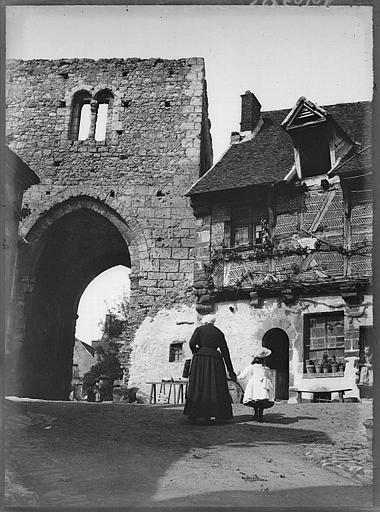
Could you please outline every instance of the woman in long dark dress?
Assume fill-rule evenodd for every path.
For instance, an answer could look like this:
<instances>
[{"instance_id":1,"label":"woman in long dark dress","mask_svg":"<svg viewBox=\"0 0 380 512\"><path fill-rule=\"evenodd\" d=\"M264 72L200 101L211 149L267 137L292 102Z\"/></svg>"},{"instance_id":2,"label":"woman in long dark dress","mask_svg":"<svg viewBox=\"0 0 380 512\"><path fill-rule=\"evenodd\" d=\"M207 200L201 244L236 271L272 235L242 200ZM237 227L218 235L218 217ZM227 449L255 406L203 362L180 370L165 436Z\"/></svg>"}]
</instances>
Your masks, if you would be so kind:
<instances>
[{"instance_id":1,"label":"woman in long dark dress","mask_svg":"<svg viewBox=\"0 0 380 512\"><path fill-rule=\"evenodd\" d=\"M223 332L214 325L215 319L214 315L206 315L202 320L202 325L196 328L189 343L193 356L191 366L184 414L188 416L190 421L202 420L207 422L212 418L219 420L229 420L233 417L232 412L231 397L229 393L225 366L229 374L230 379L236 382L236 375L233 368L228 347Z\"/></svg>"}]
</instances>

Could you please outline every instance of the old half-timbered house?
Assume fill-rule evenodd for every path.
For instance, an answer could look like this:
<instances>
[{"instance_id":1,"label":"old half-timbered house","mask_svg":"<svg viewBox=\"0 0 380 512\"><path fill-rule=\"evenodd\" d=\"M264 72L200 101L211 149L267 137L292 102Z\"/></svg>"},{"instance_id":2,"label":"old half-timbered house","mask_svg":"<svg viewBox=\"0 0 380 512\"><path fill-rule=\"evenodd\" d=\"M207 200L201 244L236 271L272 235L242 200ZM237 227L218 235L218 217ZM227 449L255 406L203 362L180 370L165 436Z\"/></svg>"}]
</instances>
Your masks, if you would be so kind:
<instances>
[{"instance_id":1,"label":"old half-timbered house","mask_svg":"<svg viewBox=\"0 0 380 512\"><path fill-rule=\"evenodd\" d=\"M219 327L225 332L235 369L239 370L250 362L253 349L261 344L272 349L268 363L276 372L276 399L295 399L295 389L325 392L347 389L345 397L360 398L357 375L357 364L364 347L371 344L372 315L371 270L372 222L371 165L371 104L364 102L331 105L322 108L302 96L292 110L261 112L261 105L251 92L247 91L242 97L241 132L232 132L230 146L218 162L195 183L188 192L198 224L195 252L195 269L194 292L197 297L197 311L201 314L214 312Z\"/></svg>"}]
</instances>

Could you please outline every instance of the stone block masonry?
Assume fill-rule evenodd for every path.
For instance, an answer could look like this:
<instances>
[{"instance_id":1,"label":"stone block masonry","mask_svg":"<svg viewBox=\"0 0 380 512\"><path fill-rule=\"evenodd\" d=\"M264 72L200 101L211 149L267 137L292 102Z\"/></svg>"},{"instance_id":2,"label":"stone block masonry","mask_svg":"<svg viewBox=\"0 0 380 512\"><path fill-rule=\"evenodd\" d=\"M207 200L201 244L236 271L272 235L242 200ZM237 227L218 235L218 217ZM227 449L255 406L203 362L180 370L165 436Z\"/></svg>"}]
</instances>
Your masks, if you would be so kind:
<instances>
[{"instance_id":1,"label":"stone block masonry","mask_svg":"<svg viewBox=\"0 0 380 512\"><path fill-rule=\"evenodd\" d=\"M59 302L57 293L56 310L41 327L46 339L54 337L53 324L65 323L70 344L75 324L76 305L86 285L100 272L117 264L126 264L131 266L130 316L138 314L139 322L131 321L136 331L143 316L156 315L159 310L183 304L191 305L194 300L190 290L193 280L193 254L195 231L195 219L185 194L190 187L213 162L204 63L202 57L173 60L131 58L91 60L87 59L35 60L26 61L12 60L7 62L7 143L40 177L41 183L32 187L25 195L23 206L26 213L20 224L20 233L29 248L21 247L19 282L27 274L35 283L34 298L27 301L21 284L18 291L20 303L24 305L13 324L25 327L18 330L21 344L27 338L31 315L44 319L45 313L37 314L38 304L53 302L51 289L58 276L53 275L40 282L48 261L54 256L57 273L62 271L65 275L60 293L67 296L67 311ZM79 222L67 222L65 234L59 226L74 215L82 215L85 210L95 214ZM99 136L98 123L102 104L106 106L105 136ZM88 112L88 133L83 135L82 131L86 108ZM43 253L46 241L51 242L51 254ZM88 249L78 248L88 238ZM57 237L61 237L62 250L58 250ZM97 231L99 215L104 221ZM68 362L71 348L65 357ZM116 240L119 235L123 243Z\"/></svg>"}]
</instances>

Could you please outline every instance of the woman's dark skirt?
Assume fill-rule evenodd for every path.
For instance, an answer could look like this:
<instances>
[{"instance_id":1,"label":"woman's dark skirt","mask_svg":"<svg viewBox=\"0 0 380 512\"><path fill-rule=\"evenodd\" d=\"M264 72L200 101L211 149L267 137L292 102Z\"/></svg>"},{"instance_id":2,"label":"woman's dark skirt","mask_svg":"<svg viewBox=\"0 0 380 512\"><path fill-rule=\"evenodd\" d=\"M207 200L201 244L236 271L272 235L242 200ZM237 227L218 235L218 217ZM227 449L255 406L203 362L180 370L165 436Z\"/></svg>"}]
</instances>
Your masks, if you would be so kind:
<instances>
[{"instance_id":1,"label":"woman's dark skirt","mask_svg":"<svg viewBox=\"0 0 380 512\"><path fill-rule=\"evenodd\" d=\"M232 419L232 414L231 397L229 393L224 362L219 352L215 350L210 350L205 353L201 352L194 354L191 365L186 402L184 410L184 414L192 418L204 418L208 419L214 417L218 419Z\"/></svg>"}]
</instances>

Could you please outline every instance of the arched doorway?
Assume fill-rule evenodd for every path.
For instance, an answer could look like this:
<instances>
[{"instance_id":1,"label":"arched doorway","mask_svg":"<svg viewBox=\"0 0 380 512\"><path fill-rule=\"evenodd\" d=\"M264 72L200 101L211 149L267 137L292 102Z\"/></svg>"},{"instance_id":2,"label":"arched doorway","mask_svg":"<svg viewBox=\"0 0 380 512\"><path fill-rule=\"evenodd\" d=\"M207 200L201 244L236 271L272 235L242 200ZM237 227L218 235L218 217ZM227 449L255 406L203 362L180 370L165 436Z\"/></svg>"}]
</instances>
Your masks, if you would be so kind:
<instances>
[{"instance_id":1,"label":"arched doorway","mask_svg":"<svg viewBox=\"0 0 380 512\"><path fill-rule=\"evenodd\" d=\"M23 396L39 398L64 400L68 399L71 388L72 361L77 311L80 298L87 285L98 275L108 269L117 265L131 266L131 258L125 238L119 229L121 221L107 212L103 215L100 208L91 208L91 203L86 207L78 207L47 223L45 229L37 228L37 237L32 231L30 237L34 246L33 272L35 285L26 310L26 331L21 362L21 387Z\"/></svg>"},{"instance_id":2,"label":"arched doorway","mask_svg":"<svg viewBox=\"0 0 380 512\"><path fill-rule=\"evenodd\" d=\"M276 370L276 384L275 399L282 400L287 400L289 397L289 339L285 331L279 328L273 328L266 332L263 338L262 345L272 351L272 353L267 359L267 363L270 368Z\"/></svg>"}]
</instances>

